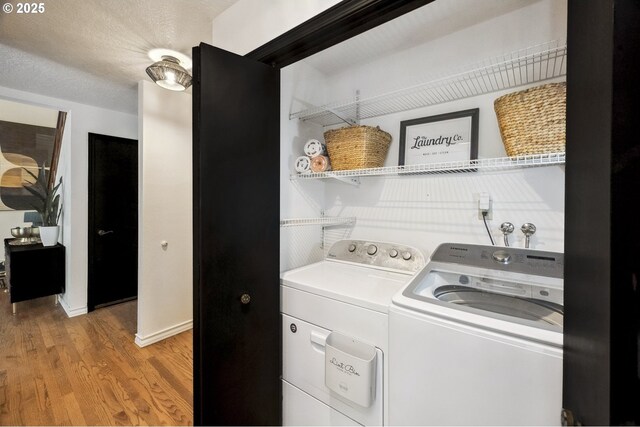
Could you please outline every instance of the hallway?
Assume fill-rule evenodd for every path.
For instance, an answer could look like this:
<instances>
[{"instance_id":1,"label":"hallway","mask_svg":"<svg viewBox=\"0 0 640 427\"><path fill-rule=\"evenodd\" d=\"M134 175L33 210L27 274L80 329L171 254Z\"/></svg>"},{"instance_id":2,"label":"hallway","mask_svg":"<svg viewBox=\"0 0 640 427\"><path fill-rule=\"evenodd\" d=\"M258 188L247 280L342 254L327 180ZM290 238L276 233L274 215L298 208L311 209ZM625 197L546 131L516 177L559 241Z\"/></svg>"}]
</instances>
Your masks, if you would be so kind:
<instances>
[{"instance_id":1,"label":"hallway","mask_svg":"<svg viewBox=\"0 0 640 427\"><path fill-rule=\"evenodd\" d=\"M68 318L61 306L54 306L53 296L18 303L16 315L12 317L8 294L0 291L0 425L193 425L193 406L192 332L188 331L147 347L139 348L134 342L137 300L97 310L86 315Z\"/></svg>"}]
</instances>

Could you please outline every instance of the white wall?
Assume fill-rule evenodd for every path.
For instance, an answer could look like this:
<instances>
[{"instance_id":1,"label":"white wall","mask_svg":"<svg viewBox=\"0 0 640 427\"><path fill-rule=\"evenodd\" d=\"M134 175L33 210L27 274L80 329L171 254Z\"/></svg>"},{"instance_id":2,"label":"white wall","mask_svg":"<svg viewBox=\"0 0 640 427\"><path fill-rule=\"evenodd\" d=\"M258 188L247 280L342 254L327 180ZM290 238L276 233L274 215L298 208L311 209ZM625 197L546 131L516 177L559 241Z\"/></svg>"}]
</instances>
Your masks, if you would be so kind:
<instances>
[{"instance_id":1,"label":"white wall","mask_svg":"<svg viewBox=\"0 0 640 427\"><path fill-rule=\"evenodd\" d=\"M506 13L493 16L481 6L485 4L492 4L487 0L453 0L479 15L484 16L484 20L477 19L467 26L459 27L451 24L456 31L440 34L432 34L433 38L407 48L370 57L360 65L340 68L326 76L327 84L324 89L333 100L352 99L354 89L358 89L362 98L376 95L449 76L460 70L467 70L474 65L483 64L498 57L555 40L566 41L567 4L562 0L498 0L505 5L520 6ZM413 12L406 17L406 21L429 20L423 25L429 29L436 25L450 3L437 1ZM381 35L370 37L374 40L392 38L397 30L397 23L392 21L370 31L380 31ZM357 47L361 44L365 46L369 44L357 38L367 37L364 33L345 43ZM338 50L350 50L339 45L331 48ZM456 20L455 16L446 15L447 19ZM409 17L417 14L416 18ZM322 57L322 52L317 55Z\"/></svg>"},{"instance_id":2,"label":"white wall","mask_svg":"<svg viewBox=\"0 0 640 427\"><path fill-rule=\"evenodd\" d=\"M213 45L242 56L311 18L339 2L341 0L305 0L301 1L283 0L240 0L227 9L213 20L212 33Z\"/></svg>"},{"instance_id":3,"label":"white wall","mask_svg":"<svg viewBox=\"0 0 640 427\"><path fill-rule=\"evenodd\" d=\"M68 112L57 176L62 176L64 181L62 194L64 206L62 224L62 242L66 247L66 291L60 302L70 317L87 312L87 258L88 238L87 232L88 224L88 132L137 139L137 116L77 103L12 89L0 86L0 98L37 105Z\"/></svg>"},{"instance_id":4,"label":"white wall","mask_svg":"<svg viewBox=\"0 0 640 427\"><path fill-rule=\"evenodd\" d=\"M144 346L191 328L193 318L192 235L192 99L189 93L168 91L148 81L141 81L138 87L140 124L139 129L139 252L138 327L135 342L140 346ZM168 243L166 249L160 244L164 241Z\"/></svg>"},{"instance_id":5,"label":"white wall","mask_svg":"<svg viewBox=\"0 0 640 427\"><path fill-rule=\"evenodd\" d=\"M27 223L23 221L25 211L6 210L8 211L0 211L0 236L1 242L4 242L4 239L10 238L14 238L11 234L11 228L18 227L22 227L31 226L32 223ZM4 260L4 253L0 258Z\"/></svg>"},{"instance_id":6,"label":"white wall","mask_svg":"<svg viewBox=\"0 0 640 427\"><path fill-rule=\"evenodd\" d=\"M511 221L517 227L510 240L513 246L523 247L524 235L518 230L524 222L532 222L539 228L532 240L532 248L562 252L564 248L564 166L485 172L393 177L363 177L358 188L335 180L323 180L323 189L319 190L306 181L291 182L284 178L293 170L290 159L302 154L303 136L321 139L324 130L315 126L283 119L280 150L290 158L282 158L281 207L284 217L303 211L300 201L311 207L320 199L325 215L358 218L350 238L398 242L417 246L427 257L442 241L490 244L482 219L478 219L477 200L480 192L488 192L492 198L493 220L489 221L490 230L497 244L503 244L498 227L504 221ZM417 46L370 59L367 63L320 76L309 71L309 64L295 64L283 70L282 95L283 111L296 110L300 101L314 104L322 95L330 97L332 101L348 99L359 89L364 97L382 93L400 82L405 87L416 81L429 81L430 76L446 74L446 70L459 70L460 66L497 56L496 45L504 49L505 53L555 39L564 39L566 34L566 2L552 0L535 1L509 12L441 36ZM519 88L365 120L362 124L378 126L392 134L393 139L385 164L391 166L398 164L400 121L474 108L480 108L479 133L479 158L506 157L493 107L496 98ZM305 228L280 233L292 244L306 239L308 249L319 245ZM297 267L297 261L283 247L281 269ZM319 83L314 93L301 81L309 76ZM297 197L303 191L307 197Z\"/></svg>"},{"instance_id":7,"label":"white wall","mask_svg":"<svg viewBox=\"0 0 640 427\"><path fill-rule=\"evenodd\" d=\"M293 190L281 192L280 199L280 211L281 219L298 218L309 218L320 217L325 204L323 183L319 181L310 181L291 183L289 177L295 161L297 157L303 154L301 149L309 138L314 138L323 131L321 126L305 124L295 120L289 120L290 103L295 94L304 94L304 99L308 100L323 96L323 92L316 90L324 85L324 79L316 70L302 65L294 68L290 67L281 70L281 83L280 122L281 134L291 136L282 141L280 149L280 187ZM292 228L281 228L280 239L280 270L308 264L324 254L321 244L322 229L318 226L307 226L302 229L298 227ZM319 98L316 103L322 104L325 99Z\"/></svg>"}]
</instances>

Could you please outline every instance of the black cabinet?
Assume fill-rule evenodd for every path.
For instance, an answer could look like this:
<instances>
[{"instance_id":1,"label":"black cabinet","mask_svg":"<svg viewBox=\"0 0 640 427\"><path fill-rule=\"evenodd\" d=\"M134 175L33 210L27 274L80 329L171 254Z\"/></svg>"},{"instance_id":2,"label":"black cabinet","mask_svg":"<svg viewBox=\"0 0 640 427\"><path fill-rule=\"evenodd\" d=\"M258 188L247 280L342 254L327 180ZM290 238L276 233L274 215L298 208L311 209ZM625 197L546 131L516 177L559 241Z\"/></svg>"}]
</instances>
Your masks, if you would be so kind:
<instances>
[{"instance_id":1,"label":"black cabinet","mask_svg":"<svg viewBox=\"0 0 640 427\"><path fill-rule=\"evenodd\" d=\"M7 283L10 291L10 302L15 303L40 297L59 294L65 292L65 247L60 244L46 248L40 244L26 245L10 245L9 242L13 239L5 239L5 263Z\"/></svg>"}]
</instances>

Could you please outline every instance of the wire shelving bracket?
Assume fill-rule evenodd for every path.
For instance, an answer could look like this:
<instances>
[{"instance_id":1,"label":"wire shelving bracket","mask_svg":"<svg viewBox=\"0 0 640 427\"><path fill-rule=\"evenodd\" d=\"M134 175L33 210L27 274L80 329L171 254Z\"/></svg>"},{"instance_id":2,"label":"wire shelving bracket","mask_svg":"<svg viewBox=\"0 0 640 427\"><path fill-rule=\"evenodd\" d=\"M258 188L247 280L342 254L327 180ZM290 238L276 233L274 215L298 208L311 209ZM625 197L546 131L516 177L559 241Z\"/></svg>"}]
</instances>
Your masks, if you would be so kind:
<instances>
[{"instance_id":1,"label":"wire shelving bracket","mask_svg":"<svg viewBox=\"0 0 640 427\"><path fill-rule=\"evenodd\" d=\"M300 218L284 219L280 220L280 226L283 227L312 226L335 227L336 226L350 226L354 224L357 218L353 217L317 217L315 218Z\"/></svg>"}]
</instances>

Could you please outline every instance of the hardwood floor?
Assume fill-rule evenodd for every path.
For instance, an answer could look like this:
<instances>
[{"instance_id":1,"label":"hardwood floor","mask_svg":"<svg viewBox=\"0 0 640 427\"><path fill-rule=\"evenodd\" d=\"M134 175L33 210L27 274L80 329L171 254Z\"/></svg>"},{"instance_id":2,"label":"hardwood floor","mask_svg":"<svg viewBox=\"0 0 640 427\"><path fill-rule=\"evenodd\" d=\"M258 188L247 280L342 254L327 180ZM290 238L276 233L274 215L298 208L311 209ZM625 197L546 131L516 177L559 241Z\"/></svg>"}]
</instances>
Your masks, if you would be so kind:
<instances>
[{"instance_id":1,"label":"hardwood floor","mask_svg":"<svg viewBox=\"0 0 640 427\"><path fill-rule=\"evenodd\" d=\"M12 316L8 295L0 290L0 425L193 425L192 348L192 332L188 331L147 347L139 348L134 342L136 327L136 300L96 310L86 315L68 318L61 306L54 306L53 296L19 303L17 315Z\"/></svg>"}]
</instances>

